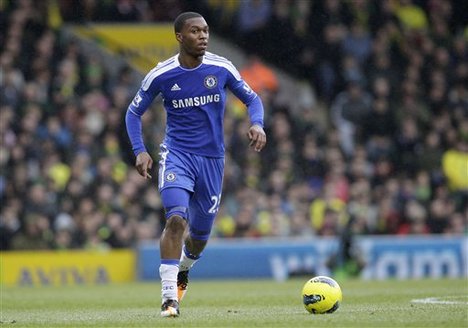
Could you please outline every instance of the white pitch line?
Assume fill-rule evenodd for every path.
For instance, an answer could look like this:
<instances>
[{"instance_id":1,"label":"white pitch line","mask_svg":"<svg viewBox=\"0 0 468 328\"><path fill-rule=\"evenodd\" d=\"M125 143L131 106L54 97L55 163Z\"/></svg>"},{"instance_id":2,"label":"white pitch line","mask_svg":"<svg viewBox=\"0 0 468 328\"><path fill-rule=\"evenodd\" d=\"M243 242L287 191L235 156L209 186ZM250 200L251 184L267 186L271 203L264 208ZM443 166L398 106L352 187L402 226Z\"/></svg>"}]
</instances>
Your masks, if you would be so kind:
<instances>
[{"instance_id":1,"label":"white pitch line","mask_svg":"<svg viewBox=\"0 0 468 328\"><path fill-rule=\"evenodd\" d=\"M441 300L440 298L434 297L428 297L430 298L416 299L411 300L411 303L430 304L446 304L450 305L461 304L468 304L468 302L464 301L453 301ZM452 297L447 297L450 298Z\"/></svg>"}]
</instances>

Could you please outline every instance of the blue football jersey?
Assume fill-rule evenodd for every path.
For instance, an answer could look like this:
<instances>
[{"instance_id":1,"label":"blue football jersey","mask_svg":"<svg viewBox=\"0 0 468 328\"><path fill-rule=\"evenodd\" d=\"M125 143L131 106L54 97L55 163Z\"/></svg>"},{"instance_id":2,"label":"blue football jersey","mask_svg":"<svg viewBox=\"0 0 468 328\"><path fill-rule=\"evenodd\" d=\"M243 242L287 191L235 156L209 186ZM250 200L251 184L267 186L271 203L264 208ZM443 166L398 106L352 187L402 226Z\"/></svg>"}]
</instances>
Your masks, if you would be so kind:
<instances>
[{"instance_id":1,"label":"blue football jersey","mask_svg":"<svg viewBox=\"0 0 468 328\"><path fill-rule=\"evenodd\" d=\"M159 64L146 75L139 90L127 110L138 116L142 116L157 95L161 95L167 115L166 133L164 143L169 147L195 154L212 157L223 157L225 150L224 144L223 125L226 97L226 87L244 103L248 106L254 103L261 107L261 116L251 117L252 123L263 126L263 107L256 94L241 77L238 71L229 60L211 53L206 52L200 65L192 69L188 69L181 66L178 59L178 54ZM135 150L135 143L132 141Z\"/></svg>"}]
</instances>

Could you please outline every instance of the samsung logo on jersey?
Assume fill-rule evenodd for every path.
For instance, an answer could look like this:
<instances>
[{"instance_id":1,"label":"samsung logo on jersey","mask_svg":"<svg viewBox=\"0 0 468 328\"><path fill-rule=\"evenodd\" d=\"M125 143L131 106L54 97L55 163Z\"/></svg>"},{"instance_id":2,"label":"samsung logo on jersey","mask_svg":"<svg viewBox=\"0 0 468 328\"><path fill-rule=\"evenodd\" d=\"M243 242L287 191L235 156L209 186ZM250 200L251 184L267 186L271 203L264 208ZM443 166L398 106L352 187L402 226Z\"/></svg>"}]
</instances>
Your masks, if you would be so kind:
<instances>
[{"instance_id":1,"label":"samsung logo on jersey","mask_svg":"<svg viewBox=\"0 0 468 328\"><path fill-rule=\"evenodd\" d=\"M182 99L176 99L172 100L172 104L175 109L182 108L197 106L201 106L210 103L216 103L220 101L220 94L214 94L210 95L193 97Z\"/></svg>"}]
</instances>

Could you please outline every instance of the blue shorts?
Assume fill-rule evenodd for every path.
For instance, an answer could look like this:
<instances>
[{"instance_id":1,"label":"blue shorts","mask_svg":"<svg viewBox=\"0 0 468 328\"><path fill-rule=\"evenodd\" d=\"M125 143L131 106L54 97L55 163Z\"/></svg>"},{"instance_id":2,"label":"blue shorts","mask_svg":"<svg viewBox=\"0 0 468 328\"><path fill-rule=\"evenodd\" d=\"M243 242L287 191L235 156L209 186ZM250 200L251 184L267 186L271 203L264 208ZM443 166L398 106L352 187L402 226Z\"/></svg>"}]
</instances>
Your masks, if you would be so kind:
<instances>
[{"instance_id":1,"label":"blue shorts","mask_svg":"<svg viewBox=\"0 0 468 328\"><path fill-rule=\"evenodd\" d=\"M158 178L159 182L158 186L166 213L166 218L168 218L173 214L179 214L187 220L192 238L199 240L208 240L217 213L219 208L221 198L224 167L224 158L215 158L186 153L175 149L170 149L165 145L161 143L160 148L159 175Z\"/></svg>"}]
</instances>

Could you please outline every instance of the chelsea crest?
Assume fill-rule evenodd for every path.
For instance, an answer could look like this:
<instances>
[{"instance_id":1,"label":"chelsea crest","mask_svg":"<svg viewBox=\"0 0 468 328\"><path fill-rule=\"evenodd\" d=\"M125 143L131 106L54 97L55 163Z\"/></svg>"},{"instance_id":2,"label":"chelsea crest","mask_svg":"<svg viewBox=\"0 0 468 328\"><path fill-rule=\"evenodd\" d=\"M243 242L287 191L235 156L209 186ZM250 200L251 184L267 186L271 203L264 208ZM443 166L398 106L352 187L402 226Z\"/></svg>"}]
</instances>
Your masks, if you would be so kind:
<instances>
[{"instance_id":1,"label":"chelsea crest","mask_svg":"<svg viewBox=\"0 0 468 328\"><path fill-rule=\"evenodd\" d=\"M204 80L204 84L206 88L211 89L215 87L216 87L217 83L217 78L213 75L207 75Z\"/></svg>"}]
</instances>

